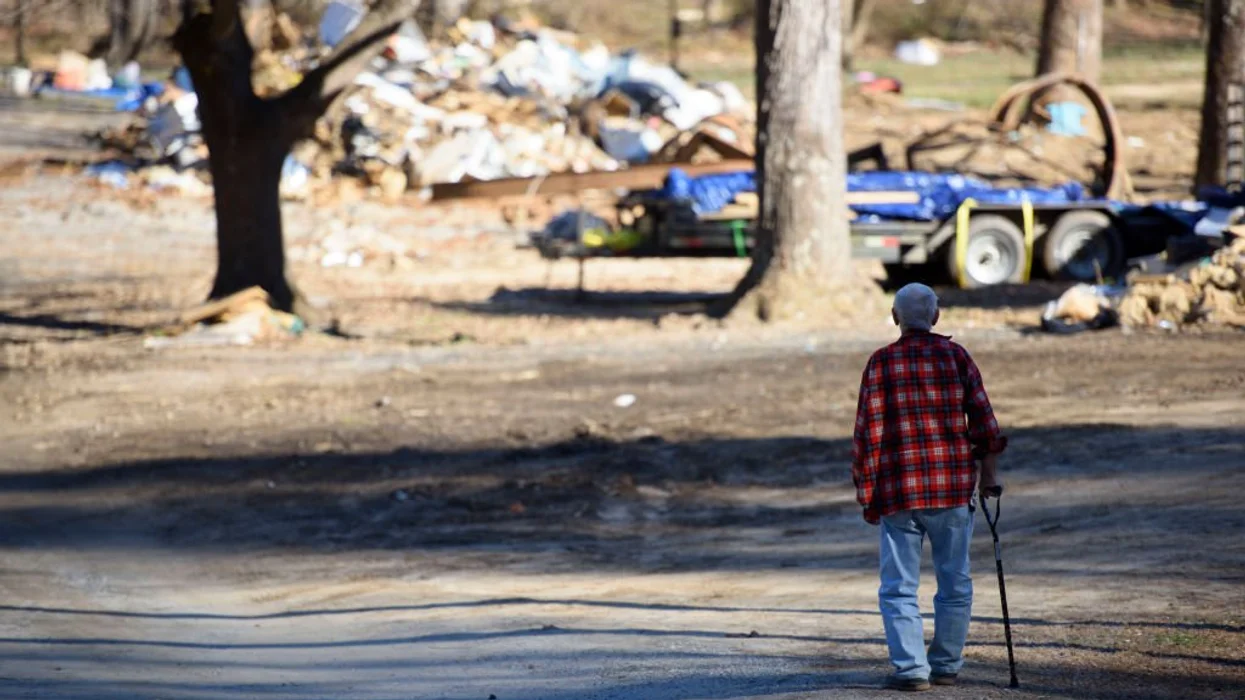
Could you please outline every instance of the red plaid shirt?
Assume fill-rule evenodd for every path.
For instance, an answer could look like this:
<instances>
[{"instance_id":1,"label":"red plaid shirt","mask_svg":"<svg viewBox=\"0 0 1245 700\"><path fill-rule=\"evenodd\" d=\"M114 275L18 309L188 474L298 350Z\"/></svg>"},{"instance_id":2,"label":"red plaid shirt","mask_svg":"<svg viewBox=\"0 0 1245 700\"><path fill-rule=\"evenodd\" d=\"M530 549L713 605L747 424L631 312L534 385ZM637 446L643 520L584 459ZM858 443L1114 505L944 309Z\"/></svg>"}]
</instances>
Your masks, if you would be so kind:
<instances>
[{"instance_id":1,"label":"red plaid shirt","mask_svg":"<svg viewBox=\"0 0 1245 700\"><path fill-rule=\"evenodd\" d=\"M866 521L877 524L880 517L911 509L960 507L971 503L976 477L975 460L1004 451L1007 439L1001 435L979 371L966 350L948 337L925 332L907 334L873 354L863 374L854 433L853 478Z\"/></svg>"}]
</instances>

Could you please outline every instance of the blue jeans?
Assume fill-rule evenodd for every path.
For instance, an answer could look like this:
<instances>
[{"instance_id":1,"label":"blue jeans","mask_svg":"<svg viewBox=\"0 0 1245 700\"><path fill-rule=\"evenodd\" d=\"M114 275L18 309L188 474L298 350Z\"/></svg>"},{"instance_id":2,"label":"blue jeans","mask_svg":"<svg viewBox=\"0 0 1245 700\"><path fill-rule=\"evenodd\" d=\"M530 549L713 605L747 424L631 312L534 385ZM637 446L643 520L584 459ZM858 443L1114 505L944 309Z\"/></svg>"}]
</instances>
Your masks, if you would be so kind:
<instances>
[{"instance_id":1,"label":"blue jeans","mask_svg":"<svg viewBox=\"0 0 1245 700\"><path fill-rule=\"evenodd\" d=\"M926 679L931 674L957 674L963 664L963 651L970 621L973 592L969 560L969 550L973 529L973 512L965 506L957 508L910 510L883 517L881 522L880 577L879 601L891 660L897 677ZM935 617L935 632L927 654L917 596L923 542L926 535L930 539L937 582L937 593L934 599Z\"/></svg>"}]
</instances>

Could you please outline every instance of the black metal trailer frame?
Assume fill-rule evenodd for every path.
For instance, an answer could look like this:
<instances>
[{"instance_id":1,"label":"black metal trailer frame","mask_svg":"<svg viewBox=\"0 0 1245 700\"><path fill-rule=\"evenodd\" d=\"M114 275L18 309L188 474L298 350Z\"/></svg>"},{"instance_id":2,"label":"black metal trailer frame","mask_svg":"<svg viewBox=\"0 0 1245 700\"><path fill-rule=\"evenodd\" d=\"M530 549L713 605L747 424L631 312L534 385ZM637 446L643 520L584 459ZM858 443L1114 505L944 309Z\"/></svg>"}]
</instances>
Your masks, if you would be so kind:
<instances>
[{"instance_id":1,"label":"black metal trailer frame","mask_svg":"<svg viewBox=\"0 0 1245 700\"><path fill-rule=\"evenodd\" d=\"M1121 213L1109 201L1095 200L1062 204L975 204L970 200L951 216L939 221L911 221L862 218L851 221L852 256L882 262L893 282L921 281L977 287L1008 283L1022 283L1040 277L1089 282L1122 276L1128 259L1163 251L1170 222L1160 216L1138 212ZM632 192L617 203L619 240L611 240L612 232L588 236L581 225L578 241L534 239L534 243L545 257L583 260L600 257L749 257L755 242L755 217L729 215L698 215L687 202L672 201L650 191Z\"/></svg>"}]
</instances>

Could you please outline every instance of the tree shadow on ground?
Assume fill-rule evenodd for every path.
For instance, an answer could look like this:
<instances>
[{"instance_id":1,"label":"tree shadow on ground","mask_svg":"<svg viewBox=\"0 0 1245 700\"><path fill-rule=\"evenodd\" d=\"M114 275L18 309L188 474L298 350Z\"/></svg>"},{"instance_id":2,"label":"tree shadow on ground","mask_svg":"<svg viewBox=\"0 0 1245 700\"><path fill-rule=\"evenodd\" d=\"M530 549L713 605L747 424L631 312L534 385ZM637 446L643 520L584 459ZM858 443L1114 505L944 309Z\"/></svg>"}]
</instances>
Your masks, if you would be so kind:
<instances>
[{"instance_id":1,"label":"tree shadow on ground","mask_svg":"<svg viewBox=\"0 0 1245 700\"><path fill-rule=\"evenodd\" d=\"M656 320L669 315L693 316L706 314L713 305L729 297L727 293L660 291L599 291L568 289L536 288L511 289L501 287L485 302L428 302L436 308L497 317L554 317L588 319L625 319Z\"/></svg>"},{"instance_id":2,"label":"tree shadow on ground","mask_svg":"<svg viewBox=\"0 0 1245 700\"><path fill-rule=\"evenodd\" d=\"M936 289L942 307L946 309L971 309L994 310L1010 308L1025 308L1040 307L1059 298L1073 283L1044 281L1021 285L998 285L975 289L961 289L948 286Z\"/></svg>"},{"instance_id":3,"label":"tree shadow on ground","mask_svg":"<svg viewBox=\"0 0 1245 700\"><path fill-rule=\"evenodd\" d=\"M181 553L277 553L289 555L380 550L517 558L547 574L773 570L789 567L869 573L877 565L873 531L860 522L850 483L848 440L794 437L675 442L589 438L519 448L407 449L361 454L287 454L144 461L95 467L0 473L0 545L9 549L120 552L137 548ZM878 657L884 647L879 633L835 633L839 616L878 616L874 610L662 604L608 597L598 600L550 596L230 615L184 611L96 610L18 605L0 608L0 623L13 614L27 628L65 616L100 617L81 637L60 631L0 637L0 659L26 659L16 679L51 664L65 664L73 673L24 681L50 697L411 697L434 670L456 687L498 677L499 654L544 670L522 672L493 689L431 694L437 697L500 697L536 700L749 697L827 691L873 693L884 673ZM1244 663L1203 642L1245 633L1237 622L1093 619L1050 620L1013 609L1023 689L1037 697L1163 698L1224 697ZM1226 570L1120 567L1171 532L1196 533L1201 551L1230 552L1245 513L1177 503L1106 522L1106 510L1134 508L1109 491L1087 504L1067 505L1060 494L1029 496L1004 516L1011 575L1057 575L1071 567L1090 586L1107 576L1118 581L1174 575L1222 581ZM1117 468L1131 480L1177 476L1210 482L1241 453L1245 430L1074 425L1015 430L1013 476L1034 481L1081 457L1081 449L1138 456ZM493 608L497 620L514 620L523 606L570 606L598 614L602 624L466 627L335 636L325 623L355 616L361 631L390 615L428 615L453 621L453 610ZM270 674L249 682L152 677L151 668L276 671L295 673L331 668L332 655L352 651L370 655L339 669L361 674L339 685L320 676L292 685L269 685ZM968 652L973 664L961 690L988 697L1006 681L999 619L979 614ZM611 650L607 663L645 671L610 675L593 671L582 651L589 640ZM1197 638L1141 648L1122 639L1140 630ZM825 622L808 633L793 632L773 615L821 616ZM555 684L550 654L576 649L575 658L557 662L584 675ZM1070 655L1066 663L1043 665L1026 660L1039 650ZM276 623L309 625L315 633L283 637ZM619 622L630 612L662 614L661 623ZM1089 530L1097 538L1072 548L1058 538ZM119 625L179 625L112 634L109 619ZM679 613L723 613L721 628ZM1178 449L1183 458L1157 459L1144 448ZM406 695L380 684L395 673L406 682ZM206 638L181 625L221 625ZM448 667L424 650L456 654ZM128 664L136 681L114 680ZM626 640L644 640L642 653Z\"/></svg>"},{"instance_id":4,"label":"tree shadow on ground","mask_svg":"<svg viewBox=\"0 0 1245 700\"><path fill-rule=\"evenodd\" d=\"M530 556L560 570L587 568L658 571L798 568L857 569L872 566L872 535L860 519L851 484L851 440L796 437L669 442L657 436L623 440L591 435L546 445L445 450L400 449L386 452L338 454L286 454L142 461L95 467L0 472L0 546L110 550L137 546L188 551L337 552L359 550L505 551ZM1133 454L1137 459L1118 464L1133 480L1152 477L1219 478L1218 464L1241 456L1245 430L1073 425L1013 430L1010 474L1032 480L1069 477L1069 464L1080 474L1094 455ZM1103 521L1111 512L1134 507L1102 496L1091 503L1049 497L1026 501L1024 510L1008 514L1008 531L1048 553L1065 542L1070 547L1087 527L1107 538L1123 526L1119 518ZM1183 531L1198 532L1205 548L1227 540L1228 523L1245 522L1245 513L1189 504L1168 504L1157 517L1137 517L1126 543ZM1126 546L1028 562L1028 572L1092 577L1098 574L1088 562L1130 555ZM830 554L810 554L808 548L827 529L852 542ZM1208 518L1220 518L1221 529L1207 528ZM1140 570L1111 574L1122 577L1147 575ZM1147 454L1158 445L1166 456ZM767 546L755 546L762 532Z\"/></svg>"},{"instance_id":5,"label":"tree shadow on ground","mask_svg":"<svg viewBox=\"0 0 1245 700\"><path fill-rule=\"evenodd\" d=\"M884 640L879 637L757 635L743 646L729 635L710 630L578 629L546 627L510 631L309 642L212 644L132 638L0 639L0 658L10 670L5 681L41 691L39 697L105 699L143 697L283 698L332 697L402 698L419 697L462 698L491 697L526 700L578 700L585 697L620 700L779 697L818 692L851 698L885 697ZM943 690L940 697L1069 697L1111 700L1165 700L1225 697L1243 687L1231 669L1131 668L1102 664L1086 667L1071 660L1053 663L1026 662L1021 644L1020 691L1004 691L1008 671L996 651L985 657L980 652L987 644L970 642L958 688ZM629 636L670 642L641 649L622 643ZM432 651L434 647L456 659L448 665ZM774 641L787 642L788 653L775 653ZM40 669L52 665L63 674L42 675ZM351 651L369 653L368 657L335 657ZM1090 650L1112 655L1120 650Z\"/></svg>"},{"instance_id":6,"label":"tree shadow on ground","mask_svg":"<svg viewBox=\"0 0 1245 700\"><path fill-rule=\"evenodd\" d=\"M17 315L0 311L0 331L5 326L13 326L42 329L52 331L67 331L90 334L95 336L118 335L132 335L144 332L144 328L121 324L69 318L54 314Z\"/></svg>"},{"instance_id":7,"label":"tree shadow on ground","mask_svg":"<svg viewBox=\"0 0 1245 700\"><path fill-rule=\"evenodd\" d=\"M553 317L579 319L623 319L656 320L672 315L710 317L711 313L731 296L728 292L632 291L602 291L544 288L507 289L498 288L488 300L482 302L417 300L440 309L497 317ZM997 310L1011 308L1035 308L1057 299L1070 287L1069 283L1041 282L1024 285L1001 285L978 289L962 289L946 286L936 288L944 309L968 309ZM901 286L879 281L879 288L893 293Z\"/></svg>"},{"instance_id":8,"label":"tree shadow on ground","mask_svg":"<svg viewBox=\"0 0 1245 700\"><path fill-rule=\"evenodd\" d=\"M510 597L420 604L335 608L298 609L271 613L239 614L193 612L188 611L158 612L9 605L0 605L0 613L22 613L144 620L248 622L321 618L348 617L400 613L491 608L497 609L548 606L628 611L765 614L785 614L806 616L879 616L877 609L849 609L689 604L560 598ZM1245 624L1226 624L1206 622L1101 620L1097 619L1051 620L1023 616L1009 618L1016 628L1074 628L1097 627L1109 629L1149 629L1171 631L1209 631L1245 634ZM984 615L972 615L973 623L1002 625L1002 618ZM1232 660L1235 665L1245 665L1245 660ZM934 614L926 612L924 618L931 621ZM755 635L759 637L776 638L769 635Z\"/></svg>"}]
</instances>

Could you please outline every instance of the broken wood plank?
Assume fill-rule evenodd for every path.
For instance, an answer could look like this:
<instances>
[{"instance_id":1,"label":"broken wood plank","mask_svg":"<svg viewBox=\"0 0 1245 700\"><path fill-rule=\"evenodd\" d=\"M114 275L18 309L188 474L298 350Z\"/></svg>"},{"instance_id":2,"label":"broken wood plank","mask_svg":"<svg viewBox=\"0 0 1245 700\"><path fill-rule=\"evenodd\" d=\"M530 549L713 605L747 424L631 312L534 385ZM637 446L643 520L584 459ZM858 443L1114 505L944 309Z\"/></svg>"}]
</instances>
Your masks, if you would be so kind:
<instances>
[{"instance_id":1,"label":"broken wood plank","mask_svg":"<svg viewBox=\"0 0 1245 700\"><path fill-rule=\"evenodd\" d=\"M846 193L845 199L848 206L891 204L914 204L920 202L920 196L917 192L903 191L857 191ZM704 221L718 221L756 218L759 208L759 200L756 193L746 192L737 195L734 202L715 212L703 215L699 218ZM855 218L854 213L848 218Z\"/></svg>"},{"instance_id":2,"label":"broken wood plank","mask_svg":"<svg viewBox=\"0 0 1245 700\"><path fill-rule=\"evenodd\" d=\"M214 318L234 309L243 307L258 302L269 304L269 294L259 286L254 286L218 300L211 301L183 312L179 317L179 323L189 325Z\"/></svg>"},{"instance_id":3,"label":"broken wood plank","mask_svg":"<svg viewBox=\"0 0 1245 700\"><path fill-rule=\"evenodd\" d=\"M904 204L918 204L921 200L920 193L913 191L853 191L846 193L846 204L850 206L859 205Z\"/></svg>"},{"instance_id":4,"label":"broken wood plank","mask_svg":"<svg viewBox=\"0 0 1245 700\"><path fill-rule=\"evenodd\" d=\"M715 163L697 164L664 164L640 165L617 171L597 171L585 173L560 173L534 178L508 178L484 181L434 184L432 188L432 201L474 198L493 198L516 195L546 195L574 193L585 190L602 189L641 189L661 187L670 171L676 167L693 177L702 175L751 171L756 167L753 160L733 159Z\"/></svg>"}]
</instances>

